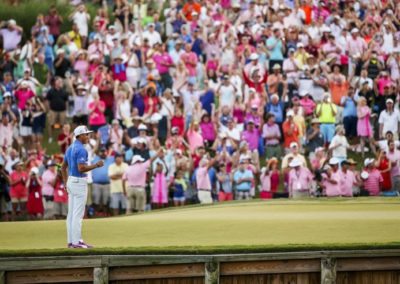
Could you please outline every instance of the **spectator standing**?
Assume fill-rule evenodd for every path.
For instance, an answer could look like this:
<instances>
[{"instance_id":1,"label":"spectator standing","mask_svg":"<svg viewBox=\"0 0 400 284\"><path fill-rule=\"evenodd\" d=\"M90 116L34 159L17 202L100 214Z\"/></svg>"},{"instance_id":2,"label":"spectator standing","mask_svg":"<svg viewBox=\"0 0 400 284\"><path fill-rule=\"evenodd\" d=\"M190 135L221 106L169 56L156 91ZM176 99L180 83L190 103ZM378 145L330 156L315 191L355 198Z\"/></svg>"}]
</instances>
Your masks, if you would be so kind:
<instances>
[{"instance_id":1,"label":"spectator standing","mask_svg":"<svg viewBox=\"0 0 400 284\"><path fill-rule=\"evenodd\" d=\"M30 170L30 172L26 184L28 190L27 211L31 219L33 220L42 218L44 213L44 208L42 200L42 181L39 175L39 169L35 167Z\"/></svg>"},{"instance_id":2,"label":"spectator standing","mask_svg":"<svg viewBox=\"0 0 400 284\"><path fill-rule=\"evenodd\" d=\"M110 181L110 207L114 216L119 215L120 209L125 213L127 200L123 192L123 174L127 169L129 165L123 162L123 158L122 154L118 153L115 156L115 161L108 169L108 174Z\"/></svg>"},{"instance_id":3,"label":"spectator standing","mask_svg":"<svg viewBox=\"0 0 400 284\"><path fill-rule=\"evenodd\" d=\"M289 164L291 169L289 173L288 183L289 195L292 198L296 199L301 198L305 198L310 196L310 185L313 178L312 174L307 168L303 166L301 160L294 158Z\"/></svg>"},{"instance_id":4,"label":"spectator standing","mask_svg":"<svg viewBox=\"0 0 400 284\"><path fill-rule=\"evenodd\" d=\"M47 162L46 167L47 168L44 172L42 176L42 192L44 200L44 205L45 213L44 218L47 219L53 219L55 214L54 209L55 186L56 185L57 173L56 164L55 162L51 160Z\"/></svg>"},{"instance_id":5,"label":"spectator standing","mask_svg":"<svg viewBox=\"0 0 400 284\"><path fill-rule=\"evenodd\" d=\"M250 190L251 192L252 185L254 181L254 176L252 171L248 169L246 169L246 162L244 158L240 159L238 169L234 172L233 176L233 180L235 184L235 199L238 200L247 200L251 199Z\"/></svg>"},{"instance_id":6,"label":"spectator standing","mask_svg":"<svg viewBox=\"0 0 400 284\"><path fill-rule=\"evenodd\" d=\"M107 147L103 147L99 149L98 155L93 158L92 164L95 164L100 161L103 161L104 165L103 167L92 170L93 190L93 203L96 211L98 215L103 216L107 216L108 212L108 207L110 196L110 179L108 174L109 168L114 162L114 157L110 156L107 152Z\"/></svg>"},{"instance_id":7,"label":"spectator standing","mask_svg":"<svg viewBox=\"0 0 400 284\"><path fill-rule=\"evenodd\" d=\"M27 173L23 169L23 162L18 162L14 165L14 169L10 176L11 181L10 186L11 186L10 195L12 203L12 220L15 220L16 215L20 216L25 217L26 211L26 203L28 199L28 192L26 186L26 182L28 178Z\"/></svg>"}]
</instances>

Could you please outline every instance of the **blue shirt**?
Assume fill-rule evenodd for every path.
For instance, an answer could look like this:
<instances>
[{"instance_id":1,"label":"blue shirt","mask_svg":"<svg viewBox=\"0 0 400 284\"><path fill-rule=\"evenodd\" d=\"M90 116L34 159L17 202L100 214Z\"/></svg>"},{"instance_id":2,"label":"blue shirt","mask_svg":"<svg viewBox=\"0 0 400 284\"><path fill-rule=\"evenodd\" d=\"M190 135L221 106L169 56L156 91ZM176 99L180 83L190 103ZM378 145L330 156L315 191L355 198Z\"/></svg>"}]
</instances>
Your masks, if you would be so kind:
<instances>
[{"instance_id":1,"label":"blue shirt","mask_svg":"<svg viewBox=\"0 0 400 284\"><path fill-rule=\"evenodd\" d=\"M344 103L343 110L343 117L349 117L354 116L352 117L357 117L357 107L355 102L351 98L347 97L342 97L341 102L342 103ZM357 101L358 98L356 97L353 98Z\"/></svg>"},{"instance_id":2,"label":"blue shirt","mask_svg":"<svg viewBox=\"0 0 400 284\"><path fill-rule=\"evenodd\" d=\"M276 45L275 46L271 51L270 49L270 60L283 60L282 47L282 42L281 40L274 37L269 37L266 43L266 45L269 47Z\"/></svg>"},{"instance_id":3,"label":"blue shirt","mask_svg":"<svg viewBox=\"0 0 400 284\"><path fill-rule=\"evenodd\" d=\"M110 165L114 163L114 157L106 157L106 159L102 159L98 156L95 156L92 162L92 164L94 164L99 161L102 160L104 161L104 166L92 170L92 177L93 183L100 184L109 184L110 180L108 176L108 170L110 166Z\"/></svg>"},{"instance_id":4,"label":"blue shirt","mask_svg":"<svg viewBox=\"0 0 400 284\"><path fill-rule=\"evenodd\" d=\"M239 170L237 170L234 174L233 178L236 184L236 189L239 191L249 191L251 188L251 182L247 182L237 183L239 179L246 179L253 178L253 173L249 170L245 169L243 172Z\"/></svg>"},{"instance_id":5,"label":"blue shirt","mask_svg":"<svg viewBox=\"0 0 400 284\"><path fill-rule=\"evenodd\" d=\"M88 153L84 146L79 140L75 140L75 142L71 145L68 148L65 155L65 159L68 165L68 172L69 176L78 177L86 177L86 173L80 173L78 169L78 164L87 164L88 162Z\"/></svg>"},{"instance_id":6,"label":"blue shirt","mask_svg":"<svg viewBox=\"0 0 400 284\"><path fill-rule=\"evenodd\" d=\"M275 119L276 123L281 124L283 121L283 114L284 104L281 102L279 102L279 103L275 105L271 103L268 103L265 108L266 112L269 113L273 114L275 117Z\"/></svg>"}]
</instances>

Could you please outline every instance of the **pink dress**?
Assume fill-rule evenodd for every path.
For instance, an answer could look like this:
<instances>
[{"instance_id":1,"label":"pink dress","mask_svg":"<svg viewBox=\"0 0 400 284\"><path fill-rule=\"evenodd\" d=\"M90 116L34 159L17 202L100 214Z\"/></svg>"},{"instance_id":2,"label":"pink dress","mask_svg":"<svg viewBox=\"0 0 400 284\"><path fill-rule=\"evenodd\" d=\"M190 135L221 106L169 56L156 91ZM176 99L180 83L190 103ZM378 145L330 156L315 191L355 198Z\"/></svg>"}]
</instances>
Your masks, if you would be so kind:
<instances>
[{"instance_id":1,"label":"pink dress","mask_svg":"<svg viewBox=\"0 0 400 284\"><path fill-rule=\"evenodd\" d=\"M156 173L154 180L153 186L152 199L152 203L157 204L164 204L168 203L168 192L167 181L165 176L164 173Z\"/></svg>"},{"instance_id":2,"label":"pink dress","mask_svg":"<svg viewBox=\"0 0 400 284\"><path fill-rule=\"evenodd\" d=\"M360 111L363 117L361 119L359 116L357 124L357 130L358 136L365 137L372 137L372 131L370 123L370 117L371 113L370 110L368 106L363 106Z\"/></svg>"}]
</instances>

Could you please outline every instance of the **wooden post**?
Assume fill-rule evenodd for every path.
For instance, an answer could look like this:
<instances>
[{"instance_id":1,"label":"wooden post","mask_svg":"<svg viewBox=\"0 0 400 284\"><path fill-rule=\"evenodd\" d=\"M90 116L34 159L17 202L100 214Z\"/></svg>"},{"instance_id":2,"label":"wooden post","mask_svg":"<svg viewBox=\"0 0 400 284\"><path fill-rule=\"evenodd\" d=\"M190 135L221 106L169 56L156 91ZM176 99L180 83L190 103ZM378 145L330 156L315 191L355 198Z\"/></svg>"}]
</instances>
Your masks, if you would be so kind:
<instances>
[{"instance_id":1,"label":"wooden post","mask_svg":"<svg viewBox=\"0 0 400 284\"><path fill-rule=\"evenodd\" d=\"M102 267L95 267L93 270L93 283L96 284L106 284L109 282L108 267L106 266Z\"/></svg>"},{"instance_id":2,"label":"wooden post","mask_svg":"<svg viewBox=\"0 0 400 284\"><path fill-rule=\"evenodd\" d=\"M219 284L219 271L220 267L219 262L215 261L205 262L205 284Z\"/></svg>"},{"instance_id":3,"label":"wooden post","mask_svg":"<svg viewBox=\"0 0 400 284\"><path fill-rule=\"evenodd\" d=\"M335 258L322 258L321 261L321 284L335 284L336 282L336 263L337 263Z\"/></svg>"},{"instance_id":4,"label":"wooden post","mask_svg":"<svg viewBox=\"0 0 400 284\"><path fill-rule=\"evenodd\" d=\"M5 271L0 271L0 284L5 284Z\"/></svg>"}]
</instances>

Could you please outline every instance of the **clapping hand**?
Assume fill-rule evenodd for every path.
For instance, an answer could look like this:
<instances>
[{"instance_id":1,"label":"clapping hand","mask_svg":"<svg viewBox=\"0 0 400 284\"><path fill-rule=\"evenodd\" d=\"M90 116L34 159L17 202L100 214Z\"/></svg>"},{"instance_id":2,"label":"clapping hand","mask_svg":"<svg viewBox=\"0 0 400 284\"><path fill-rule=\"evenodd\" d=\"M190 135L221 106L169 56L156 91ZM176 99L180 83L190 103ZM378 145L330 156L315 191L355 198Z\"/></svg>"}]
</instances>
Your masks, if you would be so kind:
<instances>
[{"instance_id":1,"label":"clapping hand","mask_svg":"<svg viewBox=\"0 0 400 284\"><path fill-rule=\"evenodd\" d=\"M98 168L103 166L104 164L103 160L99 160L101 161L96 162L96 165Z\"/></svg>"}]
</instances>

